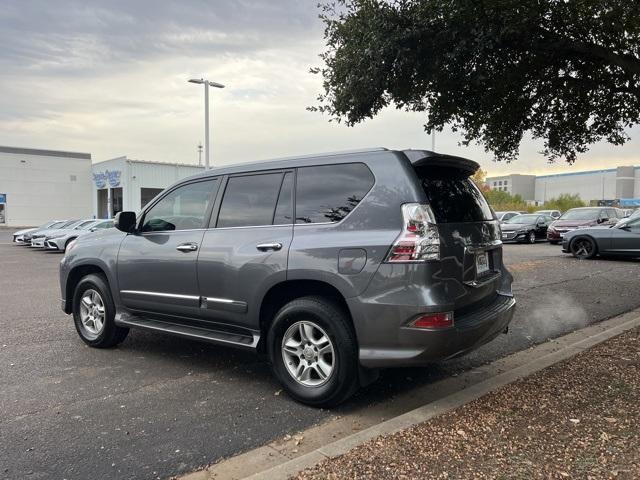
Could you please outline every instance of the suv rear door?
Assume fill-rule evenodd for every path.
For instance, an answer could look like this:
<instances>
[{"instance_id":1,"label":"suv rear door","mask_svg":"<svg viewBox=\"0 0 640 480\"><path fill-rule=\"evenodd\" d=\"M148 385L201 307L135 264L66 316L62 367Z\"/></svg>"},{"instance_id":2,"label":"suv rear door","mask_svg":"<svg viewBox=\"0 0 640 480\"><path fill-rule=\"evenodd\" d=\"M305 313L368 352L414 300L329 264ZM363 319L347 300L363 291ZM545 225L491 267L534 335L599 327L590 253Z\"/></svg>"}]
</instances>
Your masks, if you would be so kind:
<instances>
[{"instance_id":1,"label":"suv rear door","mask_svg":"<svg viewBox=\"0 0 640 480\"><path fill-rule=\"evenodd\" d=\"M418 161L414 163L414 170L423 189L434 215L440 238L440 262L438 270L433 272L429 281L438 283L445 282L447 292L456 310L494 297L500 286L503 272L501 243L499 233L499 225L481 192L469 178L471 171L462 163L459 167L453 160L434 165Z\"/></svg>"},{"instance_id":2,"label":"suv rear door","mask_svg":"<svg viewBox=\"0 0 640 480\"><path fill-rule=\"evenodd\" d=\"M230 175L226 180L218 210L204 236L198 260L198 282L203 304L203 317L208 320L231 324L251 329L257 329L257 311L262 297L271 286L286 279L288 254L293 234L293 196L294 172L289 170Z\"/></svg>"}]
</instances>

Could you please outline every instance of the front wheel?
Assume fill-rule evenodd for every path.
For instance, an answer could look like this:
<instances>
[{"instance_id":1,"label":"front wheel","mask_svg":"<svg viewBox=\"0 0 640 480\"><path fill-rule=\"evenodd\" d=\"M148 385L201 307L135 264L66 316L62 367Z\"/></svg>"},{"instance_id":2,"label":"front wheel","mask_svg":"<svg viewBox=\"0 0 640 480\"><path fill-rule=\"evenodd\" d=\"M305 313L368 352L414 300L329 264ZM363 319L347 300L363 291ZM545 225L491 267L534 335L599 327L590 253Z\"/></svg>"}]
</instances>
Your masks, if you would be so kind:
<instances>
[{"instance_id":1,"label":"front wheel","mask_svg":"<svg viewBox=\"0 0 640 480\"><path fill-rule=\"evenodd\" d=\"M595 242L591 238L587 237L578 237L573 239L570 245L570 250L572 254L575 258L582 259L589 259L594 257L597 252L597 248Z\"/></svg>"},{"instance_id":2,"label":"front wheel","mask_svg":"<svg viewBox=\"0 0 640 480\"><path fill-rule=\"evenodd\" d=\"M95 274L90 274L81 279L75 290L73 300L73 316L76 329L81 339L91 347L100 348L109 348L121 343L127 336L129 329L116 326L115 321L115 306L107 283L103 276Z\"/></svg>"},{"instance_id":3,"label":"front wheel","mask_svg":"<svg viewBox=\"0 0 640 480\"><path fill-rule=\"evenodd\" d=\"M358 386L358 356L357 343L346 312L336 303L321 297L305 297L291 301L276 314L267 337L268 351L273 371L289 395L302 403L314 406L331 407L343 402L355 392Z\"/></svg>"},{"instance_id":4,"label":"front wheel","mask_svg":"<svg viewBox=\"0 0 640 480\"><path fill-rule=\"evenodd\" d=\"M530 231L527 235L527 242L530 244L535 244L536 242L536 235L534 231Z\"/></svg>"}]
</instances>

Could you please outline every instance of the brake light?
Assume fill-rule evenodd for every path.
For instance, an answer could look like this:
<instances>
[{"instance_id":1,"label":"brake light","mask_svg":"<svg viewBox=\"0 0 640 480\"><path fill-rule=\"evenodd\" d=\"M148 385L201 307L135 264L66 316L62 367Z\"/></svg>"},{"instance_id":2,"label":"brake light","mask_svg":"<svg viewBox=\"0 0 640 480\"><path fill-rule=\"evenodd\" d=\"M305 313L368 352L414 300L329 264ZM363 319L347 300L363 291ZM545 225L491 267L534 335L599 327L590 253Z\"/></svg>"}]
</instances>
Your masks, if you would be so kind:
<instances>
[{"instance_id":1,"label":"brake light","mask_svg":"<svg viewBox=\"0 0 640 480\"><path fill-rule=\"evenodd\" d=\"M425 314L418 317L409 324L412 326L418 328L434 329L441 328L447 328L453 326L453 312L441 312L439 313Z\"/></svg>"},{"instance_id":2,"label":"brake light","mask_svg":"<svg viewBox=\"0 0 640 480\"><path fill-rule=\"evenodd\" d=\"M434 215L429 205L416 203L402 204L403 227L403 231L394 242L386 259L386 262L394 263L417 262L423 262L440 259L440 238Z\"/></svg>"}]
</instances>

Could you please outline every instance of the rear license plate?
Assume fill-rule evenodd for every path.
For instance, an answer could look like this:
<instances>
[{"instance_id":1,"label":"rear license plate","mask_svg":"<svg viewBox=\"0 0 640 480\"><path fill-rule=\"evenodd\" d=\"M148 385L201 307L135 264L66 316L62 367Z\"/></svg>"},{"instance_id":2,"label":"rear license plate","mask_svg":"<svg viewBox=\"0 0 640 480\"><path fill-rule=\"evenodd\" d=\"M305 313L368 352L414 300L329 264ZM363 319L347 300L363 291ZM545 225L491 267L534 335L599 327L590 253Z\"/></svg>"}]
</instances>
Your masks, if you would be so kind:
<instances>
[{"instance_id":1,"label":"rear license plate","mask_svg":"<svg viewBox=\"0 0 640 480\"><path fill-rule=\"evenodd\" d=\"M481 275L489 270L489 265L488 254L485 252L476 254L476 273L478 276Z\"/></svg>"}]
</instances>

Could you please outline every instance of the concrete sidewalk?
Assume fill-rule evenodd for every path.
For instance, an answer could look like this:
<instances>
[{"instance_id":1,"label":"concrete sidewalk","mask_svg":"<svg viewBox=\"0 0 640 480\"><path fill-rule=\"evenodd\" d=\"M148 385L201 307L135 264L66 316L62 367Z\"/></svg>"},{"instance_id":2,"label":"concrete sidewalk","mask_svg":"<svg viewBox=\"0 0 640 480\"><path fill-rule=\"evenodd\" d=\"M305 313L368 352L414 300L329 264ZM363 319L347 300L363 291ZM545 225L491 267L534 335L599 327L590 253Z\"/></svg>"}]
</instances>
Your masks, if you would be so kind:
<instances>
[{"instance_id":1,"label":"concrete sidewalk","mask_svg":"<svg viewBox=\"0 0 640 480\"><path fill-rule=\"evenodd\" d=\"M312 428L293 437L287 438L217 463L201 471L186 475L183 479L196 480L216 478L233 479L251 478L256 479L270 479L287 478L320 462L337 457L382 435L390 435L429 420L468 403L502 387L564 360L626 331L640 326L640 309L577 331L527 350L519 352L485 366L469 371L458 377L447 379L428 386L415 394L423 396L422 406L406 413L384 418L384 407L378 407L378 412L371 412L368 417L359 417L357 426L350 416Z\"/></svg>"}]
</instances>

